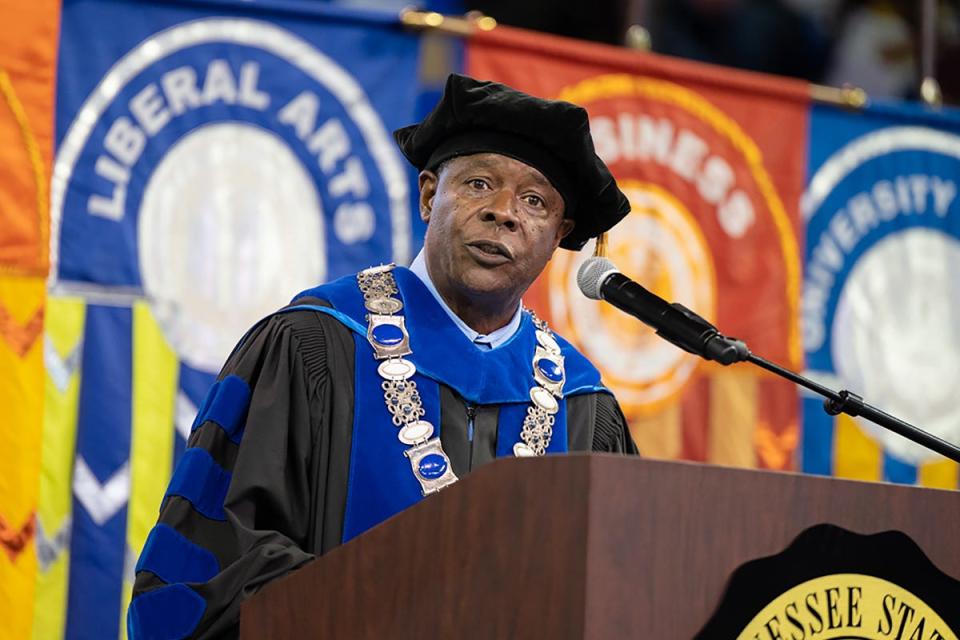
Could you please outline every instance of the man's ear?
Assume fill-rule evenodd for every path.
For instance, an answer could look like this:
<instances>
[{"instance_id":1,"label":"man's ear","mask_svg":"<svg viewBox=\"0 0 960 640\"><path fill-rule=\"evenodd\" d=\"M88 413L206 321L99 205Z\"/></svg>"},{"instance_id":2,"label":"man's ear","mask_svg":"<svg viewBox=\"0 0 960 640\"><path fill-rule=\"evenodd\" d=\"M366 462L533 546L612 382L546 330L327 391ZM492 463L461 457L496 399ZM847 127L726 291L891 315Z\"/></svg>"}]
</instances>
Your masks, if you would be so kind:
<instances>
[{"instance_id":1,"label":"man's ear","mask_svg":"<svg viewBox=\"0 0 960 640\"><path fill-rule=\"evenodd\" d=\"M438 186L438 176L433 172L428 170L420 171L418 178L419 190L419 211L421 219L424 223L429 223L432 211L433 202Z\"/></svg>"}]
</instances>

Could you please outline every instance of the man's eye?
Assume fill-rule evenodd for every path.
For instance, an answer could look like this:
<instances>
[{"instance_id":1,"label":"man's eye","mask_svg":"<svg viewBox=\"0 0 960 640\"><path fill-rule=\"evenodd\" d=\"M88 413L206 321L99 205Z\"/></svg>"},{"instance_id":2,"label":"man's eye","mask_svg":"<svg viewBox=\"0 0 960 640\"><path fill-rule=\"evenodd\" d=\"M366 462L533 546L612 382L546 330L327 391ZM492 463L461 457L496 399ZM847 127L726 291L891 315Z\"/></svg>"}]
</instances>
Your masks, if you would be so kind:
<instances>
[{"instance_id":1,"label":"man's eye","mask_svg":"<svg viewBox=\"0 0 960 640\"><path fill-rule=\"evenodd\" d=\"M541 207L545 205L544 200L540 196L534 195L529 195L525 197L528 204L537 207Z\"/></svg>"},{"instance_id":2,"label":"man's eye","mask_svg":"<svg viewBox=\"0 0 960 640\"><path fill-rule=\"evenodd\" d=\"M481 190L488 188L487 182L479 178L475 178L468 181L468 184L472 187L476 189Z\"/></svg>"}]
</instances>

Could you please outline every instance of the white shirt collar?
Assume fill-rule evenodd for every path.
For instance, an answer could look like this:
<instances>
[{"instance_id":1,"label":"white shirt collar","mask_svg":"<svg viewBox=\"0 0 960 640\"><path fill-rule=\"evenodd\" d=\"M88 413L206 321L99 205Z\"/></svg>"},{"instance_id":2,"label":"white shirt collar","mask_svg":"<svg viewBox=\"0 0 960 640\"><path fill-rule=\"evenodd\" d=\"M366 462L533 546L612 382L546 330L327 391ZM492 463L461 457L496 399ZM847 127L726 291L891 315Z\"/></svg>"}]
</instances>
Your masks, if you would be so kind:
<instances>
[{"instance_id":1,"label":"white shirt collar","mask_svg":"<svg viewBox=\"0 0 960 640\"><path fill-rule=\"evenodd\" d=\"M423 283L455 324L472 343L478 341L490 344L491 348L496 348L511 338L520 327L522 316L522 308L519 304L511 320L504 326L486 335L479 333L471 328L451 310L437 290L430 277L427 269L425 257L425 249L422 249L409 268Z\"/></svg>"}]
</instances>

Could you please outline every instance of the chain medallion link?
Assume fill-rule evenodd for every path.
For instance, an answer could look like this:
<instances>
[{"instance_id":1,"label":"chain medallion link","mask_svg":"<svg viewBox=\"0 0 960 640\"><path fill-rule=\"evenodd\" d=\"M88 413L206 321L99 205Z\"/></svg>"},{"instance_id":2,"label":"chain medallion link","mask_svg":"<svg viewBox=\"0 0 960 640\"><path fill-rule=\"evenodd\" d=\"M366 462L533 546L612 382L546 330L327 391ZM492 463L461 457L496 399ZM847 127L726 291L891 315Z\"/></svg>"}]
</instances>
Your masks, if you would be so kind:
<instances>
[{"instance_id":1,"label":"chain medallion link","mask_svg":"<svg viewBox=\"0 0 960 640\"><path fill-rule=\"evenodd\" d=\"M358 286L364 297L364 304L368 312L368 339L378 360L383 360L378 369L385 402L393 423L399 429L398 440L411 447L404 452L425 496L458 481L438 438L431 438L435 430L431 423L423 419L425 412L416 383L411 377L417 372L414 363L401 356L410 354L409 339L402 316L393 315L403 310L403 303L394 296L400 292L392 272L394 265L390 264L364 270L357 275ZM520 435L521 441L513 446L514 455L520 457L543 456L550 444L565 380L564 358L550 328L532 311L527 309L536 328L537 345L532 362L535 385L530 390L531 403L527 409Z\"/></svg>"}]
</instances>

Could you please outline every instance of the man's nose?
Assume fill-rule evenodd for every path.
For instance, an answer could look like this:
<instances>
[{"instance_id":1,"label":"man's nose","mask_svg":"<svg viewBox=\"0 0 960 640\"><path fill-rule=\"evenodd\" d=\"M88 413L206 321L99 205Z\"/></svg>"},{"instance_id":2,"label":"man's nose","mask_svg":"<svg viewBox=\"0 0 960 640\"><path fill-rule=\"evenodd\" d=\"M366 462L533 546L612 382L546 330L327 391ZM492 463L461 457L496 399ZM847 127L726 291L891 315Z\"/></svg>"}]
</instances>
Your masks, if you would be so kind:
<instances>
[{"instance_id":1,"label":"man's nose","mask_svg":"<svg viewBox=\"0 0 960 640\"><path fill-rule=\"evenodd\" d=\"M484 208L482 215L482 220L493 222L512 231L517 227L518 223L516 195L511 189L501 189L495 192Z\"/></svg>"}]
</instances>

